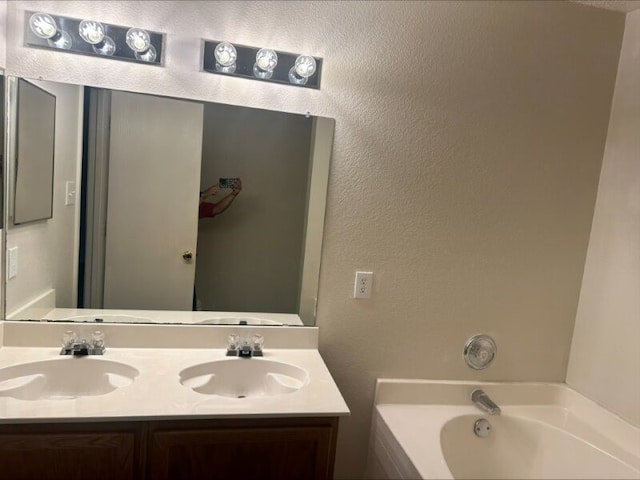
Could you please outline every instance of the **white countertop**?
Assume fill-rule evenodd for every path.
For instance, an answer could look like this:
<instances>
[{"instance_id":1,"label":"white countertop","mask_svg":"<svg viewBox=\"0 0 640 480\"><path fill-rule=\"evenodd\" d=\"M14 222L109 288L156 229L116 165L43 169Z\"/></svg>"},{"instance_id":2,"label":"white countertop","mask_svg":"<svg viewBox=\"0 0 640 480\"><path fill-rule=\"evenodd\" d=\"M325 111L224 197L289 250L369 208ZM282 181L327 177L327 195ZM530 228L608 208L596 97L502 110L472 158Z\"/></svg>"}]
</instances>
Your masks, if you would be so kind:
<instances>
[{"instance_id":1,"label":"white countertop","mask_svg":"<svg viewBox=\"0 0 640 480\"><path fill-rule=\"evenodd\" d=\"M180 384L178 373L186 367L205 362L227 359L225 349L185 348L113 348L108 346L104 356L69 357L59 356L59 347L48 348L17 346L0 347L0 368L18 364L52 359L63 362L110 360L127 364L137 369L139 374L133 383L103 395L82 397L71 399L54 399L22 400L10 397L0 397L0 423L74 421L135 420L202 418L224 418L315 416L341 416L349 414L349 410L318 351L311 348L279 349L265 349L263 358L235 359L244 362L259 362L265 360L274 360L294 364L308 372L310 381L298 391L279 395L262 397L234 398L198 393Z\"/></svg>"}]
</instances>

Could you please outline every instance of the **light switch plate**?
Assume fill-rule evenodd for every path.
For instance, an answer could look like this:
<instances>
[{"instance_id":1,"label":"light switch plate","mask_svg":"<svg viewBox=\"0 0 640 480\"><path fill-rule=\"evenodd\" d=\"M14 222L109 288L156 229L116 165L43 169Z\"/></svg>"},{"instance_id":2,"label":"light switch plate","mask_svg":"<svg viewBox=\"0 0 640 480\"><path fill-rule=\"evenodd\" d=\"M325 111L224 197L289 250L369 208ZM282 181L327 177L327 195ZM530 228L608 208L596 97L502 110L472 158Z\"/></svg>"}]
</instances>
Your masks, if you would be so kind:
<instances>
[{"instance_id":1,"label":"light switch plate","mask_svg":"<svg viewBox=\"0 0 640 480\"><path fill-rule=\"evenodd\" d=\"M7 274L9 280L17 276L18 270L18 247L16 246L8 249L8 263Z\"/></svg>"},{"instance_id":2,"label":"light switch plate","mask_svg":"<svg viewBox=\"0 0 640 480\"><path fill-rule=\"evenodd\" d=\"M66 190L65 195L65 204L66 206L73 205L76 203L76 182L74 181L67 181L65 185Z\"/></svg>"}]
</instances>

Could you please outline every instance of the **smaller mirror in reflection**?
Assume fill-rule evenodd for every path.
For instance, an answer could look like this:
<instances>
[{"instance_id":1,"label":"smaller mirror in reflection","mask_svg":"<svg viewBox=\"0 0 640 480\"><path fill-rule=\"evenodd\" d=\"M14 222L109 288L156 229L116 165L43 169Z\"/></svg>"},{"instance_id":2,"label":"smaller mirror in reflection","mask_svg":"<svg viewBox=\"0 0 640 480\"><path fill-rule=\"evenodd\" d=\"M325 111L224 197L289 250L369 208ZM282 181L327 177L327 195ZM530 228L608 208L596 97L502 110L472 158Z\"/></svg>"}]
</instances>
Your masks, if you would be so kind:
<instances>
[{"instance_id":1,"label":"smaller mirror in reflection","mask_svg":"<svg viewBox=\"0 0 640 480\"><path fill-rule=\"evenodd\" d=\"M17 124L15 178L15 185L13 209L13 221L15 225L52 218L53 210L53 185L56 97L46 91L23 79L19 79L17 87Z\"/></svg>"}]
</instances>

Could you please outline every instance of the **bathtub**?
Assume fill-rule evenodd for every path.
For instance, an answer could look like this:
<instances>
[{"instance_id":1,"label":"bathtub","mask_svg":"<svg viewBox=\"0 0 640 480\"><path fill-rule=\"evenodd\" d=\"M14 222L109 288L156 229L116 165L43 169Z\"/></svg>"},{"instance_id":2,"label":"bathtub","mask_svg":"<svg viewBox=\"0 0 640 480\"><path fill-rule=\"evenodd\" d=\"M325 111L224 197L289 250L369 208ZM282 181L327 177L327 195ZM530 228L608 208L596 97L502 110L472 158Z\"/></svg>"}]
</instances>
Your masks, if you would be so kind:
<instances>
[{"instance_id":1,"label":"bathtub","mask_svg":"<svg viewBox=\"0 0 640 480\"><path fill-rule=\"evenodd\" d=\"M563 384L537 383L491 383L380 379L377 383L366 476L370 479L462 479L467 478L510 479L640 479L640 429L629 424ZM482 388L502 409L501 415L488 415L473 405L469 399L474 388ZM488 436L481 438L474 433L475 422L482 418L487 419L491 426Z\"/></svg>"}]
</instances>

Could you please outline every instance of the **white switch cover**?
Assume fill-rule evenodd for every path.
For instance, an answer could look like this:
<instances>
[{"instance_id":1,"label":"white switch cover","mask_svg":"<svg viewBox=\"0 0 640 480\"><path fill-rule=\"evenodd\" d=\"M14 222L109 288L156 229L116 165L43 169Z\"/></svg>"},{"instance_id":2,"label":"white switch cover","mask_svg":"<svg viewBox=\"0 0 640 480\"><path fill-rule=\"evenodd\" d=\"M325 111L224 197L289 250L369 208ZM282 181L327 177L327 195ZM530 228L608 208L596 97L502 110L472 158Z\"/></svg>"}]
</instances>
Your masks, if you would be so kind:
<instances>
[{"instance_id":1,"label":"white switch cover","mask_svg":"<svg viewBox=\"0 0 640 480\"><path fill-rule=\"evenodd\" d=\"M69 206L70 205L74 205L76 202L76 182L74 181L67 181L66 184L65 205Z\"/></svg>"},{"instance_id":2,"label":"white switch cover","mask_svg":"<svg viewBox=\"0 0 640 480\"><path fill-rule=\"evenodd\" d=\"M18 247L17 246L8 249L8 271L7 269L8 279L16 277L18 272Z\"/></svg>"},{"instance_id":3,"label":"white switch cover","mask_svg":"<svg viewBox=\"0 0 640 480\"><path fill-rule=\"evenodd\" d=\"M356 272L354 290L354 298L363 299L371 297L373 276L373 272Z\"/></svg>"}]
</instances>

